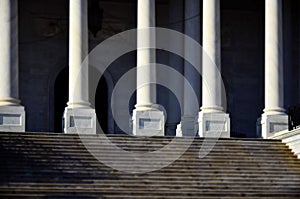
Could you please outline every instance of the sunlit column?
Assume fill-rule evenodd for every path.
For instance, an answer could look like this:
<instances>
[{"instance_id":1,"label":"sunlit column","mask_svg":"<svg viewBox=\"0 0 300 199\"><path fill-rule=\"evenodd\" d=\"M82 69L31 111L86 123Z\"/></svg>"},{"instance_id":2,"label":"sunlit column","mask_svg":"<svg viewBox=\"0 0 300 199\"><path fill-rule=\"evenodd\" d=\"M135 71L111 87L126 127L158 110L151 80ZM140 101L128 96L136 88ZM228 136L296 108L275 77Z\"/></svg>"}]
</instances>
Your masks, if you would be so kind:
<instances>
[{"instance_id":1,"label":"sunlit column","mask_svg":"<svg viewBox=\"0 0 300 199\"><path fill-rule=\"evenodd\" d=\"M138 0L137 23L137 30L138 28L137 38L137 103L135 106L136 108L133 112L133 135L164 135L164 113L160 111L158 106L156 103L156 87L154 83L156 82L156 75L155 64L156 60L155 55L155 50L147 47L152 45L150 44L156 42L155 35L155 31L152 31L148 28L155 27L155 0Z\"/></svg>"},{"instance_id":2,"label":"sunlit column","mask_svg":"<svg viewBox=\"0 0 300 199\"><path fill-rule=\"evenodd\" d=\"M202 60L203 58L202 67L202 104L201 111L199 114L199 135L202 137L230 137L230 122L229 115L225 113L222 104L222 90L221 67L221 52L220 9L220 0L203 0L203 53Z\"/></svg>"},{"instance_id":3,"label":"sunlit column","mask_svg":"<svg viewBox=\"0 0 300 199\"><path fill-rule=\"evenodd\" d=\"M96 117L95 110L90 107L89 99L88 70L88 62L84 61L88 53L88 35L87 0L70 0L69 37L69 98L68 105L65 110L64 115L64 133L96 133Z\"/></svg>"},{"instance_id":4,"label":"sunlit column","mask_svg":"<svg viewBox=\"0 0 300 199\"><path fill-rule=\"evenodd\" d=\"M0 0L0 28L1 32L0 41L0 72L1 76L0 83L0 131L13 131L11 132L25 131L25 112L24 107L20 105L19 94L19 70L18 41L18 0Z\"/></svg>"},{"instance_id":5,"label":"sunlit column","mask_svg":"<svg viewBox=\"0 0 300 199\"><path fill-rule=\"evenodd\" d=\"M264 112L261 119L261 127L262 137L267 138L273 135L277 132L284 130L288 128L288 118L283 107L284 100L283 97L284 94L283 89L283 46L282 23L282 0L266 0L265 3L265 107Z\"/></svg>"}]
</instances>

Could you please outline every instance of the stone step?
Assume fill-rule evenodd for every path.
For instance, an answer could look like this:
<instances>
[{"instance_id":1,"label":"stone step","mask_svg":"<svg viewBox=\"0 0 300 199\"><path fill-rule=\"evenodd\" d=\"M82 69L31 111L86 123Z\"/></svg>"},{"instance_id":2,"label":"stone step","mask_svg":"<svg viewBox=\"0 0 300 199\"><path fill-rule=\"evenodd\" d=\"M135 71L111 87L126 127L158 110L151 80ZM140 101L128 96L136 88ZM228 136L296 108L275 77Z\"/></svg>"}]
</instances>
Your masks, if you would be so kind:
<instances>
[{"instance_id":1,"label":"stone step","mask_svg":"<svg viewBox=\"0 0 300 199\"><path fill-rule=\"evenodd\" d=\"M103 157L106 153L109 156L114 154L119 155L115 153L117 152L106 148L102 149L101 148L97 149L89 149L89 152L86 151L86 149L80 149L76 150L59 148L49 146L49 147L40 146L40 148L31 148L19 146L11 147L4 145L0 146L3 150L0 154L2 153L6 154L5 150L11 150L18 151L24 154L28 154L28 155L36 153L45 154L45 153L71 155L77 155L88 156L90 151L94 154L102 154ZM253 156L254 158L259 157L283 157L290 158L289 155L293 156L293 153L289 150L284 151L284 150L279 149L271 151L263 150L250 150L252 149L242 151L236 150L229 150L223 149L225 150L214 149L205 151L205 149L201 149L201 152L207 152L205 157L210 156L224 156L225 152L230 158L230 155L237 156L249 156L249 157ZM165 151L165 148L164 151L160 150L161 153L157 153L155 154L157 157L165 155L165 156L172 155L182 154L184 157L188 156L192 156L196 157L200 155L200 149L190 150L185 151L179 149L170 151ZM118 149L122 151L128 152L128 154L135 153L138 155L138 153L143 154L152 152L148 150L134 150ZM184 152L184 154L181 153Z\"/></svg>"},{"instance_id":2,"label":"stone step","mask_svg":"<svg viewBox=\"0 0 300 199\"><path fill-rule=\"evenodd\" d=\"M59 149L63 146L67 149L86 149L87 146L92 150L100 150L108 149L106 150L115 149L117 145L117 147L124 149L128 148L129 149L146 150L144 151L151 150L156 150L168 146L175 150L180 150L188 148L188 150L192 151L202 149L228 150L231 151L247 151L252 150L255 152L256 150L261 151L269 151L276 152L274 151L281 152L277 150L279 149L285 151L290 151L288 147L284 145L275 146L269 145L267 147L261 146L251 146L250 143L243 143L248 145L243 147L241 143L239 146L235 146L229 145L228 146L222 145L217 145L207 146L199 144L200 145L162 145L160 146L142 145L139 146L134 143L127 142L122 145L106 144L99 143L95 144L85 144L87 145L70 143L69 144L63 143L54 143L42 142L44 143L38 142L32 142L31 145L25 145L26 148L32 147L34 149L40 146L47 148L52 147ZM14 147L17 149L20 147L24 147L24 144L20 142L6 142L2 141L2 145L8 147Z\"/></svg>"},{"instance_id":3,"label":"stone step","mask_svg":"<svg viewBox=\"0 0 300 199\"><path fill-rule=\"evenodd\" d=\"M286 145L278 140L244 139L227 139L175 138L177 143L173 143L175 137L132 137L124 135L110 135L103 137L96 135L88 135L41 133L0 133L0 198L114 198L230 198L234 197L253 198L300 198L300 162ZM169 166L154 171L140 174L124 172L109 167L98 160L90 153L91 151L107 163L115 164L130 172L134 172L138 169L160 168L164 161L171 161ZM172 142L173 146L169 151L140 162L136 162L140 158L166 146ZM203 158L199 158L199 150L210 150L210 145L214 146L210 152ZM108 140L114 145L128 152L123 154L117 154ZM187 147L186 151L181 155L181 151ZM88 142L89 150L84 146ZM174 157L178 158L173 163Z\"/></svg>"},{"instance_id":4,"label":"stone step","mask_svg":"<svg viewBox=\"0 0 300 199\"><path fill-rule=\"evenodd\" d=\"M94 144L101 144L105 145L110 144L123 144L134 143L138 145L144 145L151 146L149 145L158 146L163 146L171 143L177 146L188 144L191 144L191 146L204 144L208 145L213 144L217 146L219 145L230 146L240 146L239 144L243 143L243 144L251 146L260 146L264 147L273 146L280 146L281 143L280 141L259 141L237 140L223 140L221 139L213 141L205 141L200 138L196 138L192 140L178 140L174 138L173 142L169 141L159 140L155 141L152 137L152 140L133 140L135 139L129 140L103 140L97 137L88 139L82 138L72 139L74 138L68 139L64 139L63 137L51 138L44 138L40 139L31 136L29 137L24 136L20 137L12 136L8 136L5 138L1 137L1 141L10 141L14 139L13 141L23 143L21 142L30 141L39 143L62 144L60 143L69 144L79 144L83 143ZM282 146L286 147L285 145L281 145Z\"/></svg>"},{"instance_id":5,"label":"stone step","mask_svg":"<svg viewBox=\"0 0 300 199\"><path fill-rule=\"evenodd\" d=\"M85 142L81 143L81 142L76 143L71 141L70 142L60 141L56 141L51 142L46 140L44 141L34 141L24 140L20 141L12 140L1 140L2 144L7 146L16 145L16 147L23 146L23 142L28 142L29 146L34 147L38 147L36 146L42 145L46 147L51 146L60 148L63 144L67 148L71 148L78 147L83 148L85 147L84 143L92 149L96 149L98 148L103 149L107 148L108 149L114 148L116 146L124 148L128 147L137 148L155 148L153 149L161 148L167 146L172 146L175 150L176 147L180 148L185 148L188 146L190 150L200 148L207 149L216 147L216 149L229 149L252 150L263 150L290 149L285 145L279 143L269 144L264 145L254 144L248 141L244 141L244 142L237 145L232 144L234 143L222 144L217 143L212 145L205 143L185 143L179 144L175 143L171 145L157 143L153 144L129 142L120 143L116 145L113 143L109 143L93 142L95 143L89 142L85 143ZM245 144L245 146L242 145Z\"/></svg>"},{"instance_id":6,"label":"stone step","mask_svg":"<svg viewBox=\"0 0 300 199\"><path fill-rule=\"evenodd\" d=\"M18 140L28 140L32 139L36 141L45 141L66 142L70 142L74 143L84 141L105 143L108 139L109 140L114 143L120 143L129 141L132 142L154 143L167 144L172 141L178 143L178 144L183 143L187 143L191 142L196 143L202 143L205 139L205 142L210 143L219 143L221 144L234 143L238 144L246 141L253 144L263 145L268 144L280 144L281 142L280 140L254 139L240 138L242 139L233 139L221 138L217 139L205 138L187 138L165 137L138 137L122 136L118 136L106 135L109 136L104 139L96 135L80 135L80 136L73 134L54 134L54 136L50 136L51 134L44 133L40 134L32 134L28 133L20 134L6 134L0 133L2 134L1 139L8 139L13 137Z\"/></svg>"},{"instance_id":7,"label":"stone step","mask_svg":"<svg viewBox=\"0 0 300 199\"><path fill-rule=\"evenodd\" d=\"M119 186L105 187L81 187L77 186L73 187L67 187L65 186L61 187L55 186L57 187L45 187L41 186L29 187L8 187L0 188L0 193L10 193L14 192L27 193L42 193L46 192L63 193L71 192L84 193L94 193L92 192L101 193L107 193L120 194L124 193L141 194L145 194L150 192L156 193L160 195L170 193L174 195L183 195L207 193L217 193L223 192L223 194L230 194L233 189L229 186L219 187L213 186L198 186L198 188L185 188L155 187L148 186L142 187L137 186L135 187L123 187ZM270 194L274 193L274 191L279 192L282 194L299 194L299 187L291 187L287 192L285 187L274 187L270 186L269 188L263 187L261 188L257 187L257 188L250 186L246 187L233 187L236 192L258 193L260 192L265 194L269 193Z\"/></svg>"},{"instance_id":8,"label":"stone step","mask_svg":"<svg viewBox=\"0 0 300 199\"><path fill-rule=\"evenodd\" d=\"M76 188L67 190L62 188L63 189L38 189L34 188L24 189L8 190L0 191L4 194L11 194L15 193L24 194L32 194L30 195L39 194L44 194L49 196L67 194L65 195L74 194L85 196L87 199L90 194L101 196L110 195L120 195L118 196L129 195L135 196L142 195L149 195L150 192L152 196L159 196L161 197L166 195L171 196L180 196L184 198L187 196L193 196L208 195L217 197L221 197L225 195L228 196L242 197L243 196L256 196L263 197L268 196L268 197L272 196L276 198L281 197L293 196L294 197L299 196L299 190L288 190L288 191L272 189L266 190L260 189L262 190L237 189L233 190L229 188L227 189L221 189L211 188L201 190L195 189L187 189L183 190L179 189L172 190L168 189L161 189L157 190L149 189L142 190L138 189L134 189L130 190L126 189L116 189L116 187L112 187L111 189L105 189L107 190L99 189L78 189Z\"/></svg>"},{"instance_id":9,"label":"stone step","mask_svg":"<svg viewBox=\"0 0 300 199\"><path fill-rule=\"evenodd\" d=\"M265 154L265 153L277 155L276 154L279 154L280 155L292 154L290 149L287 148L279 148L278 146L277 148L268 148L268 149L258 148L257 149L251 149L251 148L223 148L217 146L210 148L199 147L199 148L190 148L185 152L186 154L194 153L198 153L199 154L200 148L202 151L209 150L208 152L211 152L213 155L214 153L224 154L224 151L226 151L227 153L242 154L245 155L245 153L248 155L255 154ZM16 151L21 151L21 150L25 152L30 151L47 151L47 152L50 152L59 151L67 152L70 151L70 152L88 152L86 151L86 148L84 148L84 146L76 146L69 147L69 146L64 146L65 148L62 147L63 145L60 145L60 147L54 145L44 144L36 144L35 147L24 146L20 144L14 144L14 143L6 144L6 143L1 144L1 147L5 149L11 149ZM146 146L143 147L135 147L130 145L122 147L119 146L120 148L119 149L125 150L125 151L128 150L128 151L137 151L137 152L150 152L154 150L156 150L156 148L150 148L149 146L147 149ZM101 148L100 146L90 147L90 146L88 146L89 151L91 151L91 152L102 152L102 151L113 153L111 150L116 149L115 147L104 147L102 146ZM180 152L186 148L184 148L178 147L169 151L162 151L167 154L168 154ZM157 149L161 149L161 148L157 148Z\"/></svg>"},{"instance_id":10,"label":"stone step","mask_svg":"<svg viewBox=\"0 0 300 199\"><path fill-rule=\"evenodd\" d=\"M289 195L281 195L281 196L277 194L275 196L269 195L260 194L256 194L256 196L250 196L243 194L239 194L228 196L224 195L212 195L214 194L208 195L209 194L205 195L193 195L183 196L185 197L183 198L192 199L212 199L219 198L228 199L232 199L232 197L241 197L245 199L256 199L262 197L265 199L271 198L282 199L299 199L299 197L298 196L287 194ZM166 196L144 195L128 195L124 194L120 196L116 195L107 195L109 194L99 196L99 194L89 194L88 198L97 199L109 198L110 199L128 199L126 198L133 199L182 199L183 197L181 196L177 196L171 195L173 196L164 195ZM86 195L74 194L71 193L67 194L56 194L53 196L47 197L46 194L17 194L13 193L15 194L3 194L3 197L10 199L20 198L24 199L31 198L29 199L36 198L43 198L48 197L46 198L73 199L86 199Z\"/></svg>"},{"instance_id":11,"label":"stone step","mask_svg":"<svg viewBox=\"0 0 300 199\"><path fill-rule=\"evenodd\" d=\"M156 148L163 147L168 145L174 147L174 148L179 147L185 148L187 146L191 147L192 149L201 147L208 148L215 147L226 148L255 149L276 149L280 148L284 149L288 149L288 147L278 142L276 143L266 143L262 144L254 143L251 141L244 141L240 143L224 143L219 140L218 142L214 142L210 143L197 141L197 139L194 140L194 142L180 142L162 143L158 142L154 143L139 142L131 141L126 141L118 143L111 142L105 141L100 141L96 140L90 141L81 140L77 141L67 140L69 141L59 140L42 140L28 139L14 140L13 138L9 139L10 138L2 139L0 136L2 144L6 143L7 145L12 144L16 144L21 146L23 143L27 142L27 144L44 145L48 146L46 145L60 146L64 144L68 147L72 147L76 146L83 147L86 145L92 147L90 148L95 148L99 147L104 148L110 148L115 146L126 147L147 147Z\"/></svg>"},{"instance_id":12,"label":"stone step","mask_svg":"<svg viewBox=\"0 0 300 199\"><path fill-rule=\"evenodd\" d=\"M281 170L283 171L288 170L299 171L300 169L300 164L294 164L290 163L290 164L285 163L280 165L280 167L273 166L269 163L267 162L255 163L233 162L235 163L225 162L215 162L217 163L210 161L192 162L187 165L186 161L178 163L183 160L180 160L175 163L168 168L175 168L177 167L187 169L199 168L200 169L216 169L218 170L222 168L225 169L232 169L245 168L243 169L249 168L250 170L254 168L255 169L268 169ZM77 170L77 169L83 167L81 166L87 165L91 168L94 169L103 166L96 162L83 162L79 163L69 162L63 162L63 159L58 165L58 161L53 160L52 162L57 163L56 165L50 165L54 168L60 170L58 169L63 169L65 168ZM29 167L33 165L20 163L21 164L14 164L0 163L0 167L1 169L8 168L15 169ZM120 161L110 160L110 162L108 161L105 163L110 163L112 164L116 162L122 162ZM136 164L130 164L130 166L134 166ZM126 162L125 161L124 165L128 163ZM156 165L161 165L159 164L153 164ZM47 161L43 161L44 163Z\"/></svg>"},{"instance_id":13,"label":"stone step","mask_svg":"<svg viewBox=\"0 0 300 199\"><path fill-rule=\"evenodd\" d=\"M6 136L12 136L16 137L25 136L40 137L38 138L44 137L49 138L54 137L73 138L85 137L89 138L100 137L104 137L121 139L140 140L150 139L159 140L171 140L175 137L173 136L156 136L150 137L138 136L134 136L123 134L79 134L81 135L69 133L67 134L63 133L43 132L1 132L1 135ZM234 140L246 140L255 141L274 142L280 142L280 140L272 139L249 138L248 138L221 138L219 139L231 141ZM190 139L190 137L177 137L178 140ZM204 139L208 139L215 140L215 138L206 138ZM203 139L205 138L200 138L198 137L196 138Z\"/></svg>"},{"instance_id":14,"label":"stone step","mask_svg":"<svg viewBox=\"0 0 300 199\"><path fill-rule=\"evenodd\" d=\"M219 198L228 199L232 199L232 197L241 197L245 199L256 199L262 197L266 199L270 198L283 199L299 199L299 197L294 195L283 195L279 196L278 194L274 196L270 195L269 196L261 194L256 194L256 196L247 196L244 194L239 194L228 196L224 195L207 195L209 194L201 196L197 195L195 196L189 195L184 197L184 198L191 199L212 199ZM70 194L59 194L61 195L56 194L53 196L47 197L46 194L5 194L2 196L8 199L13 199L18 198L26 199L31 198L29 199L36 198L45 198L45 197L49 198L70 199L86 199L86 197L82 195L69 193ZM101 199L105 198L114 199L128 199L126 198L133 199L182 199L183 197L181 196L171 196L165 195L167 196L155 196L153 195L149 196L145 195L127 195L123 194L122 196L114 195L103 195L99 196L99 194L91 194L90 193L89 198L96 199Z\"/></svg>"},{"instance_id":15,"label":"stone step","mask_svg":"<svg viewBox=\"0 0 300 199\"><path fill-rule=\"evenodd\" d=\"M221 182L220 181L212 180L211 181L207 180L205 182L201 181L191 181L193 182L186 181L183 183L179 183L181 182L171 184L167 181L162 180L157 183L152 183L154 182L149 180L145 181L133 179L127 180L119 179L121 180L109 180L93 182L89 184L87 183L67 183L69 184L61 183L51 183L47 182L43 183L39 182L39 183L33 182L35 183L29 182L24 183L15 182L9 183L1 187L3 188L8 187L6 188L19 187L32 187L36 186L43 187L85 187L113 187L117 185L122 185L122 187L129 187L133 188L137 186L138 187L142 187L146 186L151 185L151 187L162 187L185 188L199 188L199 186L203 187L215 185L218 186L227 186L229 185L233 187L240 187L249 186L259 188L266 186L269 187L275 187L285 185L290 185L288 186L299 188L300 181L296 182L284 181L275 181L271 185L269 181L265 182L258 182L258 184L254 184L251 182L246 182L242 181L237 184L234 180L228 181L227 179Z\"/></svg>"},{"instance_id":16,"label":"stone step","mask_svg":"<svg viewBox=\"0 0 300 199\"><path fill-rule=\"evenodd\" d=\"M134 154L138 160L138 158L143 158L143 155L147 156L150 158L159 160L160 159L172 160L177 157L181 159L178 160L185 160L190 158L194 158L193 160L197 162L216 159L216 160L228 160L225 162L229 162L230 160L237 161L244 161L248 160L255 161L271 162L275 160L274 159L287 161L290 160L295 163L299 163L299 161L294 158L292 153L277 153L279 154L267 153L268 154L260 153L228 153L227 154L225 150L223 154L220 152L212 151L203 157L201 155L199 158L199 152L187 152L181 155L181 152L172 152L157 154L153 154L138 152L133 152L131 153L127 152L121 155L116 152L110 152L106 151L98 152L92 152L92 154L85 152L71 152L39 150L31 150L33 151L23 149L25 150L19 150L22 155L33 158L37 158L50 157L54 159L59 159L67 157L73 157L73 159L80 158L84 160L95 160L95 158L100 157L104 159L132 159ZM5 158L9 158L14 156L14 154L8 153L5 151L0 155ZM226 156L223 156L225 152Z\"/></svg>"},{"instance_id":17,"label":"stone step","mask_svg":"<svg viewBox=\"0 0 300 199\"><path fill-rule=\"evenodd\" d=\"M210 174L204 175L197 174L179 175L167 175L162 173L159 175L148 175L141 177L133 177L133 174L121 176L117 174L111 173L101 173L103 174L87 173L84 174L80 173L75 173L69 172L71 173L58 172L46 173L48 172L42 173L30 173L22 175L18 171L14 174L8 175L1 175L2 179L0 181L4 181L9 179L13 181L19 176L22 180L26 180L26 182L31 179L38 180L38 182L44 182L46 178L59 182L60 180L65 182L66 181L73 180L77 181L81 179L82 181L86 181L91 182L89 181L106 180L113 180L122 179L126 180L130 179L139 180L143 180L144 177L155 182L161 180L180 181L185 182L185 179L188 179L192 181L198 179L204 181L214 179L212 180L221 181L234 179L241 180L251 180L254 178L258 180L273 182L280 180L286 181L288 180L296 182L299 182L299 174L289 174L285 175L267 174L244 174L247 177L242 177L243 174L239 174L240 173L217 175Z\"/></svg>"}]
</instances>

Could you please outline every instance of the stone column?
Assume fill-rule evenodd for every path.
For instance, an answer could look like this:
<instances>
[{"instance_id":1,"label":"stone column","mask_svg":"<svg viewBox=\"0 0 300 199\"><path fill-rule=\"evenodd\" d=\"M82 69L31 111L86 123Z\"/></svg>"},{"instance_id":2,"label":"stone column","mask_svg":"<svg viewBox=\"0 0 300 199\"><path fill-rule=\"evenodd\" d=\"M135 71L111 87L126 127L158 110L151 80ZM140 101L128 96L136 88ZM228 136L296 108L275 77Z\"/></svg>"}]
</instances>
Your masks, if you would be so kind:
<instances>
[{"instance_id":1,"label":"stone column","mask_svg":"<svg viewBox=\"0 0 300 199\"><path fill-rule=\"evenodd\" d=\"M88 54L88 37L87 0L70 0L69 37L69 100L68 105L65 109L64 116L64 133L77 133L96 134L96 117L95 110L90 107L89 99L88 70L88 62L83 62Z\"/></svg>"},{"instance_id":2,"label":"stone column","mask_svg":"<svg viewBox=\"0 0 300 199\"><path fill-rule=\"evenodd\" d=\"M180 124L177 126L176 135L179 136L193 136L197 134L198 128L198 124L197 120L199 107L193 107L190 101L194 96L188 90L189 85L185 81L184 86L183 113ZM190 37L199 42L200 40L200 5L199 0L189 0L185 2L185 34ZM196 91L200 91L200 80L198 74L195 74L195 69L194 71L192 66L187 62L185 62L184 67L184 77L188 80L190 84ZM197 51L188 46L184 43L184 51L185 57L189 57L195 61L195 62L200 64L201 55L194 53Z\"/></svg>"},{"instance_id":3,"label":"stone column","mask_svg":"<svg viewBox=\"0 0 300 199\"><path fill-rule=\"evenodd\" d=\"M183 85L182 81L175 77L168 74L167 78L170 85L175 85L180 94L177 99L178 103L173 97L174 95L170 93L168 97L168 111L166 127L165 132L166 135L175 135L176 130L178 122L181 120L181 111L175 107L183 102ZM184 10L183 12L184 4L184 0L173 0L169 2L169 28L180 32L184 32ZM183 73L183 59L180 57L170 53L169 56L169 66L181 73ZM184 45L184 40L177 40L171 36L170 42L169 44L170 48L177 48L179 42L180 44L180 50L183 55Z\"/></svg>"},{"instance_id":4,"label":"stone column","mask_svg":"<svg viewBox=\"0 0 300 199\"><path fill-rule=\"evenodd\" d=\"M285 109L283 107L283 47L282 22L282 0L266 0L265 3L265 108L260 121L262 137L267 138L271 137L276 132L288 129L288 117L285 113Z\"/></svg>"},{"instance_id":5,"label":"stone column","mask_svg":"<svg viewBox=\"0 0 300 199\"><path fill-rule=\"evenodd\" d=\"M220 25L220 0L203 0L203 53L202 57L203 61L202 68L202 105L201 110L199 114L199 135L202 137L230 137L230 119L228 114L223 111L222 103L221 68L221 48Z\"/></svg>"},{"instance_id":6,"label":"stone column","mask_svg":"<svg viewBox=\"0 0 300 199\"><path fill-rule=\"evenodd\" d=\"M25 132L25 112L24 107L20 105L19 94L19 70L18 66L19 62L18 57L18 0L0 0L0 28L1 32L0 41L0 72L1 76L0 83L0 131L21 132Z\"/></svg>"},{"instance_id":7,"label":"stone column","mask_svg":"<svg viewBox=\"0 0 300 199\"><path fill-rule=\"evenodd\" d=\"M137 37L138 48L137 49L137 103L133 112L133 135L145 135L149 136L156 135L164 135L164 113L158 109L160 108L156 103L156 86L150 83L156 82L155 57L155 50L147 48L146 46L150 46L151 43L155 42L155 33L146 29L150 27L155 27L155 0L138 0L138 7L137 26L138 30L143 29L147 31L143 32L138 32ZM138 47L140 46L145 46L142 48Z\"/></svg>"}]
</instances>

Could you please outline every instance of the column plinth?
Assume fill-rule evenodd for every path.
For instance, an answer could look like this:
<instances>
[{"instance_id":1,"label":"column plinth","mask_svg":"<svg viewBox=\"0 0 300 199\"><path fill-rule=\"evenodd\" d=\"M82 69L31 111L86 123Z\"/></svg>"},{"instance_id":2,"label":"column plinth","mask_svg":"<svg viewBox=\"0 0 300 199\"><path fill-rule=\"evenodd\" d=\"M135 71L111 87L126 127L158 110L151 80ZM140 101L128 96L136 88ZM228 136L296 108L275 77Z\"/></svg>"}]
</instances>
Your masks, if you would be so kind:
<instances>
[{"instance_id":1,"label":"column plinth","mask_svg":"<svg viewBox=\"0 0 300 199\"><path fill-rule=\"evenodd\" d=\"M69 101L63 115L64 119L64 133L96 134L96 114L94 109L90 107L89 98L88 71L88 61L85 60L88 54L88 40L87 1L85 0L70 0L69 35Z\"/></svg>"},{"instance_id":2,"label":"column plinth","mask_svg":"<svg viewBox=\"0 0 300 199\"><path fill-rule=\"evenodd\" d=\"M198 118L199 126L199 137L230 137L230 120L229 115L223 111L222 102L222 97L221 58L221 52L220 21L220 0L203 0L203 45L202 68L202 104L201 111Z\"/></svg>"},{"instance_id":3,"label":"column plinth","mask_svg":"<svg viewBox=\"0 0 300 199\"><path fill-rule=\"evenodd\" d=\"M19 94L19 69L18 40L18 9L17 0L2 0L0 3L0 30L1 28L0 47L1 50L0 55L0 72L1 76L0 89L0 131L17 132L25 132L25 111L24 107L20 105Z\"/></svg>"},{"instance_id":4,"label":"column plinth","mask_svg":"<svg viewBox=\"0 0 300 199\"><path fill-rule=\"evenodd\" d=\"M264 138L269 138L275 134L273 133L288 129L288 117L283 106L283 63L283 47L282 24L282 0L265 0L265 109L262 111L264 112L258 122L258 133Z\"/></svg>"},{"instance_id":5,"label":"column plinth","mask_svg":"<svg viewBox=\"0 0 300 199\"><path fill-rule=\"evenodd\" d=\"M223 113L225 112L207 112L201 111L199 114L199 120L198 118L199 126L199 136L202 137L217 137L229 138L230 136L230 121L229 114Z\"/></svg>"},{"instance_id":6,"label":"column plinth","mask_svg":"<svg viewBox=\"0 0 300 199\"><path fill-rule=\"evenodd\" d=\"M189 116L187 115L185 115L181 117L181 121L177 126L176 132L176 136L182 137L183 136L196 136L196 135L198 131L198 124L197 117L193 115Z\"/></svg>"}]
</instances>

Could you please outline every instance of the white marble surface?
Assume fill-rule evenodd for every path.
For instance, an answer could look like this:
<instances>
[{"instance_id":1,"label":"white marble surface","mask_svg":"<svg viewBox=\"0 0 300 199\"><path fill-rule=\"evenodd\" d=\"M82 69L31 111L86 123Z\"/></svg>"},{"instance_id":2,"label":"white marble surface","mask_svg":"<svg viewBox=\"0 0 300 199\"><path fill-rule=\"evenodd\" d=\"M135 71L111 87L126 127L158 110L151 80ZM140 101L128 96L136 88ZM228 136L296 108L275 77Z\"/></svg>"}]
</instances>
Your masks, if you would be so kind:
<instances>
[{"instance_id":1,"label":"white marble surface","mask_svg":"<svg viewBox=\"0 0 300 199\"><path fill-rule=\"evenodd\" d=\"M88 92L88 62L83 62L88 54L88 41L87 6L87 1L83 0L70 0L69 39L69 98L68 107L89 107Z\"/></svg>"},{"instance_id":2,"label":"white marble surface","mask_svg":"<svg viewBox=\"0 0 300 199\"><path fill-rule=\"evenodd\" d=\"M261 129L261 136L266 139L269 138L274 135L274 133L289 129L288 128L288 117L286 114L278 115L273 115L263 114L260 121Z\"/></svg>"},{"instance_id":3,"label":"white marble surface","mask_svg":"<svg viewBox=\"0 0 300 199\"><path fill-rule=\"evenodd\" d=\"M156 86L150 83L156 82L156 71L154 65L149 65L156 62L155 49L143 48L141 49L138 47L137 52L137 104L136 108L140 110L151 110L151 104L156 104ZM137 29L143 29L151 27L155 27L155 0L138 0L138 4ZM151 31L143 31L143 33L137 32L137 45L140 46L150 46L151 43L155 43L155 32Z\"/></svg>"},{"instance_id":4,"label":"white marble surface","mask_svg":"<svg viewBox=\"0 0 300 199\"><path fill-rule=\"evenodd\" d=\"M294 152L296 156L300 159L300 130L299 128L291 131L282 131L277 133L276 134L269 138L274 139L279 139L281 140L288 145L290 149Z\"/></svg>"},{"instance_id":5,"label":"white marble surface","mask_svg":"<svg viewBox=\"0 0 300 199\"><path fill-rule=\"evenodd\" d=\"M94 109L90 108L66 108L64 114L64 132L67 133L87 134L96 134L96 121L97 119L96 114Z\"/></svg>"},{"instance_id":6,"label":"white marble surface","mask_svg":"<svg viewBox=\"0 0 300 199\"><path fill-rule=\"evenodd\" d=\"M162 111L156 110L149 110L143 111L134 109L133 114L133 135L140 136L164 136L164 114Z\"/></svg>"},{"instance_id":7,"label":"white marble surface","mask_svg":"<svg viewBox=\"0 0 300 199\"><path fill-rule=\"evenodd\" d=\"M23 106L0 106L0 131L9 132L25 132L25 111Z\"/></svg>"},{"instance_id":8,"label":"white marble surface","mask_svg":"<svg viewBox=\"0 0 300 199\"><path fill-rule=\"evenodd\" d=\"M221 71L221 51L220 44L221 46L220 25L220 0L204 0L203 3L203 53L202 60L203 58L202 71L203 78L202 89L202 110L210 109L210 112L220 111L223 110L222 105L221 79L220 73Z\"/></svg>"},{"instance_id":9,"label":"white marble surface","mask_svg":"<svg viewBox=\"0 0 300 199\"><path fill-rule=\"evenodd\" d=\"M269 114L281 114L285 112L283 108L283 51L282 18L282 0L265 0L265 106L264 113Z\"/></svg>"},{"instance_id":10,"label":"white marble surface","mask_svg":"<svg viewBox=\"0 0 300 199\"><path fill-rule=\"evenodd\" d=\"M218 138L220 137L225 138L229 138L230 136L230 121L229 114L222 112L216 113L218 112L212 113L200 112L198 121L199 123L199 136L202 137L211 137Z\"/></svg>"}]
</instances>

